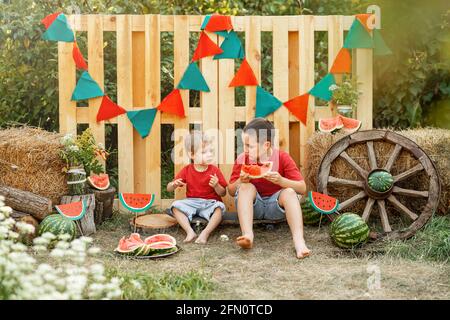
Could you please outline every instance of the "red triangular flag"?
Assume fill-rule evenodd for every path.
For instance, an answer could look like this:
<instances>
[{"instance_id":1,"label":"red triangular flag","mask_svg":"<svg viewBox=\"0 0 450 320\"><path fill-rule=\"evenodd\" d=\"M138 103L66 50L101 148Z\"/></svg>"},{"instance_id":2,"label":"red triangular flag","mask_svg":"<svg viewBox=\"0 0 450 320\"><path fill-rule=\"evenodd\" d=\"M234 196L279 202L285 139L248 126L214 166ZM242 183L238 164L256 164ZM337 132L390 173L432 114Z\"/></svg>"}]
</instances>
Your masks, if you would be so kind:
<instances>
[{"instance_id":1,"label":"red triangular flag","mask_svg":"<svg viewBox=\"0 0 450 320\"><path fill-rule=\"evenodd\" d=\"M177 115L181 117L185 117L185 112L183 103L179 89L175 89L165 97L157 108L159 111Z\"/></svg>"},{"instance_id":2,"label":"red triangular flag","mask_svg":"<svg viewBox=\"0 0 450 320\"><path fill-rule=\"evenodd\" d=\"M223 53L223 51L217 44L212 41L206 33L202 31L200 37L197 47L193 55L192 61L195 61L200 59L204 57L210 56Z\"/></svg>"},{"instance_id":3,"label":"red triangular flag","mask_svg":"<svg viewBox=\"0 0 450 320\"><path fill-rule=\"evenodd\" d=\"M122 114L123 114L127 113L125 109L119 106L111 100L108 96L104 95L99 109L97 115L97 122L108 120Z\"/></svg>"},{"instance_id":4,"label":"red triangular flag","mask_svg":"<svg viewBox=\"0 0 450 320\"><path fill-rule=\"evenodd\" d=\"M73 44L73 48L72 55L75 62L77 68L81 69L88 70L88 66L76 42L76 40Z\"/></svg>"},{"instance_id":5,"label":"red triangular flag","mask_svg":"<svg viewBox=\"0 0 450 320\"><path fill-rule=\"evenodd\" d=\"M368 13L364 14L357 14L356 17L361 23L365 28L367 31L368 32L372 31L373 30L369 28L368 23L368 19L374 14Z\"/></svg>"},{"instance_id":6,"label":"red triangular flag","mask_svg":"<svg viewBox=\"0 0 450 320\"><path fill-rule=\"evenodd\" d=\"M308 109L309 95L310 94L306 93L304 94L296 97L286 102L284 102L284 104L293 115L305 125L307 124L307 115Z\"/></svg>"},{"instance_id":7,"label":"red triangular flag","mask_svg":"<svg viewBox=\"0 0 450 320\"><path fill-rule=\"evenodd\" d=\"M49 27L54 21L62 12L55 12L57 13L50 14L46 16L46 17L41 20L41 23L44 24L45 28L48 29Z\"/></svg>"},{"instance_id":8,"label":"red triangular flag","mask_svg":"<svg viewBox=\"0 0 450 320\"><path fill-rule=\"evenodd\" d=\"M229 30L233 29L230 16L226 16L215 14L213 16L212 14L205 28L206 31L210 31L211 32Z\"/></svg>"},{"instance_id":9,"label":"red triangular flag","mask_svg":"<svg viewBox=\"0 0 450 320\"><path fill-rule=\"evenodd\" d=\"M239 69L232 80L229 85L229 87L246 86L253 86L258 85L258 82L253 71L251 67L247 61L245 57Z\"/></svg>"},{"instance_id":10,"label":"red triangular flag","mask_svg":"<svg viewBox=\"0 0 450 320\"><path fill-rule=\"evenodd\" d=\"M351 73L351 57L350 52L349 50L345 48L341 48L336 57L332 66L330 70L330 73L336 74L337 73Z\"/></svg>"}]
</instances>

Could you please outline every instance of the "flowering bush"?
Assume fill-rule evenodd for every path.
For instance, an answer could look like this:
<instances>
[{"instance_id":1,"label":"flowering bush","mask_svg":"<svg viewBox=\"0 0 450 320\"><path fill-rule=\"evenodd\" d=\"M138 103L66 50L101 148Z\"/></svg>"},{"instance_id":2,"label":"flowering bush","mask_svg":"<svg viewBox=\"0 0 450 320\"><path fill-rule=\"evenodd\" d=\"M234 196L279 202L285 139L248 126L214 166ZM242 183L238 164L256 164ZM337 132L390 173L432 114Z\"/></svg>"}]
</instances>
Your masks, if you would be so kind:
<instances>
[{"instance_id":1,"label":"flowering bush","mask_svg":"<svg viewBox=\"0 0 450 320\"><path fill-rule=\"evenodd\" d=\"M346 78L348 79L344 79L340 85L332 84L329 89L334 93L332 98L333 102L337 105L348 105L352 107L352 108L356 107L358 101L359 93L356 86L356 83L350 79Z\"/></svg>"},{"instance_id":2,"label":"flowering bush","mask_svg":"<svg viewBox=\"0 0 450 320\"><path fill-rule=\"evenodd\" d=\"M10 217L12 209L4 205L4 198L0 196L0 300L11 299L43 299L47 300L86 299L112 299L121 297L122 293L120 286L122 280L116 277L109 279L105 276L104 265L96 263L89 266L86 261L87 257L98 253L99 249L91 246L92 238L84 237L68 242L70 236L65 234L57 237L51 233L44 233L41 237L35 238L33 247L29 248L18 241L21 233L34 233L34 226L21 222L17 222ZM49 249L50 242L53 249ZM37 261L49 261L47 263Z\"/></svg>"}]
</instances>

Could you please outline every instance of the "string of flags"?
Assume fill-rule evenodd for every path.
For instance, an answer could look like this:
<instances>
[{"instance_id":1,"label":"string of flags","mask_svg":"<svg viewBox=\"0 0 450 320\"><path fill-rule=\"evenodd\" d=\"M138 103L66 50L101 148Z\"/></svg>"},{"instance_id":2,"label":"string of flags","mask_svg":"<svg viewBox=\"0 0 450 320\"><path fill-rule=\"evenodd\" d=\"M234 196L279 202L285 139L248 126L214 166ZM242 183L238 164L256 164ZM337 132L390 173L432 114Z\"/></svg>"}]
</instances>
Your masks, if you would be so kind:
<instances>
[{"instance_id":1,"label":"string of flags","mask_svg":"<svg viewBox=\"0 0 450 320\"><path fill-rule=\"evenodd\" d=\"M386 44L379 30L369 28L368 23L371 14L357 14L344 41L344 45L338 53L328 73L307 92L284 102L262 88L245 56L245 51L238 35L233 29L231 17L217 14L206 15L202 23L200 37L191 61L178 84L161 102L157 107L128 111L111 100L89 73L88 64L84 58L77 44L74 33L63 12L56 12L45 17L41 22L46 30L41 37L45 40L52 41L59 41L73 43L72 55L77 68L83 71L72 94L71 100L76 101L102 97L102 101L97 114L97 122L106 121L121 115L126 114L129 120L142 138L148 137L158 111L173 114L179 117L186 117L185 110L181 96L180 90L192 90L210 92L210 89L199 68L197 62L203 58L212 56L214 60L223 59L242 59L240 66L228 87L251 86L256 86L256 106L255 117L264 117L276 111L283 105L300 121L306 125L309 105L309 97L313 96L328 101L332 100L332 92L329 87L336 83L334 74L351 73L352 58L349 50L359 48L371 48L375 55L387 55L392 53ZM210 39L206 31L214 33L224 38L220 46Z\"/></svg>"}]
</instances>

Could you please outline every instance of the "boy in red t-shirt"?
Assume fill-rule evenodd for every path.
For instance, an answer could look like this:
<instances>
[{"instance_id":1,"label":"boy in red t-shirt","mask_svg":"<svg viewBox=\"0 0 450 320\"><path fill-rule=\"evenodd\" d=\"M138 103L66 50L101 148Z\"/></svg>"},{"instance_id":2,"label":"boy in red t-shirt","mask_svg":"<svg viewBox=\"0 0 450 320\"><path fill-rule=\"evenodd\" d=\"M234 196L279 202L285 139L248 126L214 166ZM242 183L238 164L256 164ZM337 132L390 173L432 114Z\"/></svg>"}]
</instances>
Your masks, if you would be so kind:
<instances>
[{"instance_id":1,"label":"boy in red t-shirt","mask_svg":"<svg viewBox=\"0 0 450 320\"><path fill-rule=\"evenodd\" d=\"M300 172L290 155L284 151L273 148L274 125L264 118L255 118L243 128L242 139L244 146L244 153L238 156L235 162L228 187L229 194L235 198L242 235L236 239L238 245L246 249L252 248L254 239L253 226L253 219L261 219L274 220L286 218L292 234L297 257L302 258L311 254L304 241L302 215L298 195L306 193L306 185ZM272 170L262 178L250 179L248 174L241 172L242 164L262 163L268 161L273 161Z\"/></svg>"},{"instance_id":2,"label":"boy in red t-shirt","mask_svg":"<svg viewBox=\"0 0 450 320\"><path fill-rule=\"evenodd\" d=\"M208 225L205 228L200 234L195 242L201 244L206 244L210 234L221 222L223 213L225 212L225 206L221 200L221 196L225 196L227 183L219 168L211 164L213 159L213 153L211 143L208 137L199 131L194 131L186 137L185 142L186 150L191 160L191 164L187 165L178 173L173 181L168 183L167 190L171 192L180 187L186 186L186 199L173 201L170 210L187 235L184 241L185 243L192 242L197 236L190 224L194 215L197 215L209 221Z\"/></svg>"}]
</instances>

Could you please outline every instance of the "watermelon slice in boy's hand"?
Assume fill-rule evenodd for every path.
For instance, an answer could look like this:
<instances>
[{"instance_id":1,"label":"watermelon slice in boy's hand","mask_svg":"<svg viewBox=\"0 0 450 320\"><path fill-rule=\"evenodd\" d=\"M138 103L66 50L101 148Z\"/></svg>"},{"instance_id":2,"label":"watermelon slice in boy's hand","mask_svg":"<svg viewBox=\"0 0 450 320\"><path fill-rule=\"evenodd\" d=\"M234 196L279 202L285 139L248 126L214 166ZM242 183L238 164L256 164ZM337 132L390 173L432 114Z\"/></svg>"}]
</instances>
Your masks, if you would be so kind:
<instances>
[{"instance_id":1,"label":"watermelon slice in boy's hand","mask_svg":"<svg viewBox=\"0 0 450 320\"><path fill-rule=\"evenodd\" d=\"M266 174L272 170L273 162L271 161L266 161L268 162L264 162L256 164L243 164L241 168L241 173L243 173L248 174L250 179L254 179L261 178Z\"/></svg>"}]
</instances>

